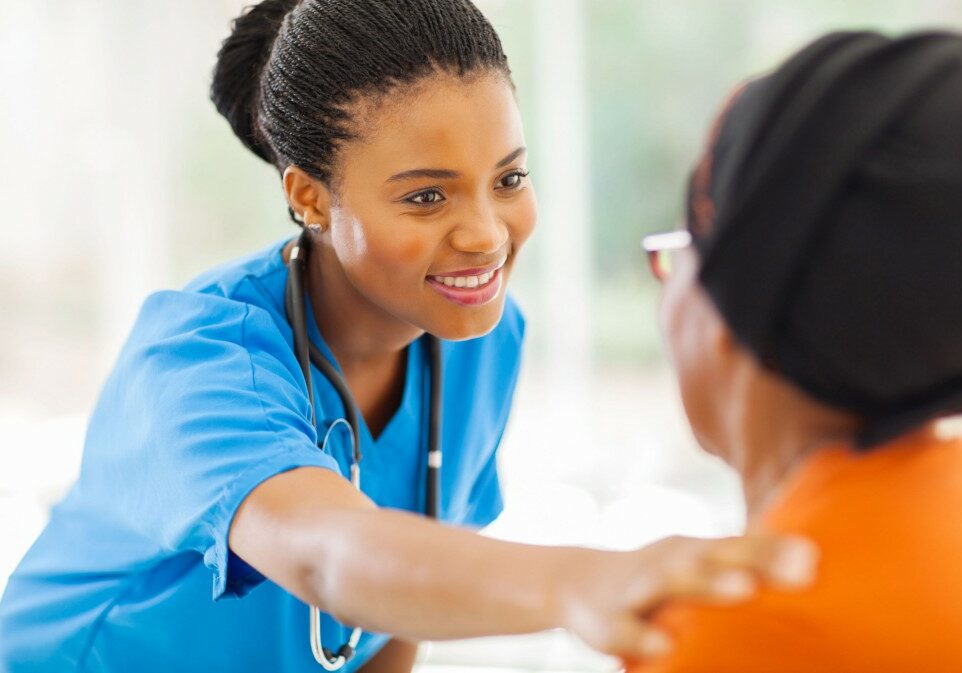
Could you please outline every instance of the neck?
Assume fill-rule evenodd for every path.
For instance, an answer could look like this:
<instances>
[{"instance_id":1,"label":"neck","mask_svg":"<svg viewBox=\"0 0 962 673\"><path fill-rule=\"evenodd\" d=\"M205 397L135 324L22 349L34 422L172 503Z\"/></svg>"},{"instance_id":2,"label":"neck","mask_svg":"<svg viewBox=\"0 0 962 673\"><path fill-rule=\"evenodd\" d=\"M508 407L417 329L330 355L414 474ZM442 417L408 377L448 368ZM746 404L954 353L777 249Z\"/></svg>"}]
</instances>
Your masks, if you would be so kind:
<instances>
[{"instance_id":1,"label":"neck","mask_svg":"<svg viewBox=\"0 0 962 673\"><path fill-rule=\"evenodd\" d=\"M742 479L743 490L749 519L754 519L768 507L784 482L806 459L826 445L842 440L842 436L829 433L814 433L806 437L801 435L785 436L763 440L759 438L749 440L745 450L746 456L737 467Z\"/></svg>"},{"instance_id":2,"label":"neck","mask_svg":"<svg viewBox=\"0 0 962 673\"><path fill-rule=\"evenodd\" d=\"M333 252L328 246L318 243L313 248L309 262L306 282L316 323L324 340L346 374L398 363L405 349L423 334L423 330L392 316L359 293L344 273Z\"/></svg>"},{"instance_id":3,"label":"neck","mask_svg":"<svg viewBox=\"0 0 962 673\"><path fill-rule=\"evenodd\" d=\"M787 382L773 378L760 384L756 383L754 389L741 396L741 413L732 415L736 419L727 430L728 444L734 449L728 453L729 461L741 475L749 519L757 517L769 504L787 478L809 457L825 446L837 443L853 443L858 426L857 419L849 413L830 408L811 398Z\"/></svg>"}]
</instances>

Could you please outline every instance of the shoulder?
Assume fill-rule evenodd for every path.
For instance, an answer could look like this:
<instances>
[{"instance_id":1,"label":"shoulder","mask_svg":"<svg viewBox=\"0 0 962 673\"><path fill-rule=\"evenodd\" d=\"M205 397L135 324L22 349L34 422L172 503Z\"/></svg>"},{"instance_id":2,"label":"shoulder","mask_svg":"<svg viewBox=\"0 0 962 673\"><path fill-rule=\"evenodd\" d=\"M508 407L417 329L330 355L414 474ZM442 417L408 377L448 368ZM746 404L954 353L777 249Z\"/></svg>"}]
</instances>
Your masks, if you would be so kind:
<instances>
[{"instance_id":1,"label":"shoulder","mask_svg":"<svg viewBox=\"0 0 962 673\"><path fill-rule=\"evenodd\" d=\"M264 249L218 266L198 276L181 290L159 291L147 297L140 310L125 348L125 355L135 349L157 347L174 348L192 344L211 346L216 343L231 343L246 347L285 349L287 340L286 323L281 314L283 290L286 271L281 258L282 240Z\"/></svg>"},{"instance_id":2,"label":"shoulder","mask_svg":"<svg viewBox=\"0 0 962 673\"><path fill-rule=\"evenodd\" d=\"M281 255L286 239L274 243L262 249L238 258L222 263L197 276L185 286L186 291L232 297L241 292L244 285L252 281L256 282L286 272Z\"/></svg>"},{"instance_id":3,"label":"shoulder","mask_svg":"<svg viewBox=\"0 0 962 673\"><path fill-rule=\"evenodd\" d=\"M681 606L674 605L661 612L656 619L657 626L670 634L673 642L672 652L663 658L646 664L629 666L628 673L787 673L810 673L814 671L829 671L849 673L872 669L850 668L841 662L854 647L846 647L846 639L842 634L834 633L829 625L806 610L793 609L756 600L750 607Z\"/></svg>"},{"instance_id":4,"label":"shoulder","mask_svg":"<svg viewBox=\"0 0 962 673\"><path fill-rule=\"evenodd\" d=\"M956 475L962 472L962 445L957 443L938 446L906 446L858 455L844 449L825 450L806 463L785 486L782 495L760 522L760 530L804 535L818 544L821 554L817 580L811 589L795 593L765 588L745 605L727 608L701 606L678 601L659 613L658 622L676 638L675 652L662 663L635 669L634 673L664 673L682 671L701 673L832 670L837 671L960 670L962 655L953 638L942 636L945 624L962 624L962 609L957 601L945 601L945 588L962 583L956 560L962 555L962 530L946 523L945 512L962 508L962 496ZM918 659L922 651L931 653L931 661Z\"/></svg>"},{"instance_id":5,"label":"shoulder","mask_svg":"<svg viewBox=\"0 0 962 673\"><path fill-rule=\"evenodd\" d=\"M103 386L91 421L87 449L111 452L118 427L128 428L132 438L124 444L131 455L139 455L133 447L148 448L148 443L135 441L148 427L150 435L170 446L197 447L204 441L212 441L247 434L249 442L270 429L270 443L282 435L289 446L295 446L305 437L311 437L310 408L302 375L292 349L268 312L256 306L217 295L183 291L161 291L148 297L111 373Z\"/></svg>"},{"instance_id":6,"label":"shoulder","mask_svg":"<svg viewBox=\"0 0 962 673\"><path fill-rule=\"evenodd\" d=\"M292 386L299 385L299 369L289 343L289 334L284 332L272 312L258 305L218 294L184 290L167 290L154 293L146 298L116 363L109 383L127 389L132 386L149 392L151 396L188 395L192 390L220 386L226 389L256 387L263 392L267 383L277 380Z\"/></svg>"},{"instance_id":7,"label":"shoulder","mask_svg":"<svg viewBox=\"0 0 962 673\"><path fill-rule=\"evenodd\" d=\"M255 337L269 336L283 343L284 339L267 310L239 299L213 294L183 290L162 290L149 295L142 305L130 334L127 347L154 344L174 348L187 342L206 342L225 341L241 345Z\"/></svg>"}]
</instances>

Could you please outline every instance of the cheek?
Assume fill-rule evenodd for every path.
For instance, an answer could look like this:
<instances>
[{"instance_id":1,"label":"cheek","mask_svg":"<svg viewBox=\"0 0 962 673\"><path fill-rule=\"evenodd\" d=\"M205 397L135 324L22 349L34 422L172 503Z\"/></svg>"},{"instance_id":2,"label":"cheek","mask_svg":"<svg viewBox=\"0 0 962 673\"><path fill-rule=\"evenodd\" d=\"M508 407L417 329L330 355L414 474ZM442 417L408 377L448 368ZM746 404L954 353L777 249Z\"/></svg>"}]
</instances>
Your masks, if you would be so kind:
<instances>
[{"instance_id":1,"label":"cheek","mask_svg":"<svg viewBox=\"0 0 962 673\"><path fill-rule=\"evenodd\" d=\"M682 336L685 330L684 323L683 298L681 293L674 282L670 282L664 287L659 308L659 316L662 333L668 352L669 357L674 367L678 369L680 362L684 360L681 354Z\"/></svg>"},{"instance_id":2,"label":"cheek","mask_svg":"<svg viewBox=\"0 0 962 673\"><path fill-rule=\"evenodd\" d=\"M338 213L332 217L332 223L330 235L332 244L339 260L345 268L350 268L366 257L369 251L370 245L369 237L365 227L359 218L347 213Z\"/></svg>"},{"instance_id":3,"label":"cheek","mask_svg":"<svg viewBox=\"0 0 962 673\"><path fill-rule=\"evenodd\" d=\"M538 209L536 196L533 188L529 188L514 207L508 220L512 243L515 250L520 249L533 233L537 225L538 217Z\"/></svg>"},{"instance_id":4,"label":"cheek","mask_svg":"<svg viewBox=\"0 0 962 673\"><path fill-rule=\"evenodd\" d=\"M334 246L344 268L362 270L369 276L383 276L396 279L400 275L413 273L420 275L433 249L433 243L426 237L416 232L402 230L390 221L381 221L374 218L344 217L332 231Z\"/></svg>"},{"instance_id":5,"label":"cheek","mask_svg":"<svg viewBox=\"0 0 962 673\"><path fill-rule=\"evenodd\" d=\"M430 243L421 237L408 236L394 243L394 254L393 256L397 263L407 268L420 270L420 266L424 266L424 261L428 258L433 247Z\"/></svg>"},{"instance_id":6,"label":"cheek","mask_svg":"<svg viewBox=\"0 0 962 673\"><path fill-rule=\"evenodd\" d=\"M696 435L702 440L711 434L713 405L711 401L711 394L714 389L713 368L708 355L710 351L706 326L701 323L697 304L689 289L668 287L661 304L661 323L670 359L674 368L686 414Z\"/></svg>"}]
</instances>

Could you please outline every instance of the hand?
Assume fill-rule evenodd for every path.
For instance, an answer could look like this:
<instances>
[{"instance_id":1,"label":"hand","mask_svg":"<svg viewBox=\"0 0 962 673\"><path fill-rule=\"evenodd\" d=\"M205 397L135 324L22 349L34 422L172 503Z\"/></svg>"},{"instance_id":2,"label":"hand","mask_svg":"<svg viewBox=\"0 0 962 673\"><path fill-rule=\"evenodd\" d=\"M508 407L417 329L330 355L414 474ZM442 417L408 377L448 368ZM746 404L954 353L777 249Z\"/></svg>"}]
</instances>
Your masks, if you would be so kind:
<instances>
[{"instance_id":1,"label":"hand","mask_svg":"<svg viewBox=\"0 0 962 673\"><path fill-rule=\"evenodd\" d=\"M598 651L632 660L642 660L665 654L671 645L668 635L648 624L652 613L668 599L691 597L719 604L736 603L748 599L755 593L759 580L786 589L803 589L813 582L818 553L814 545L806 539L789 536L756 536L710 540L674 537L633 552L591 552L580 556L565 579L561 605L565 627Z\"/></svg>"}]
</instances>

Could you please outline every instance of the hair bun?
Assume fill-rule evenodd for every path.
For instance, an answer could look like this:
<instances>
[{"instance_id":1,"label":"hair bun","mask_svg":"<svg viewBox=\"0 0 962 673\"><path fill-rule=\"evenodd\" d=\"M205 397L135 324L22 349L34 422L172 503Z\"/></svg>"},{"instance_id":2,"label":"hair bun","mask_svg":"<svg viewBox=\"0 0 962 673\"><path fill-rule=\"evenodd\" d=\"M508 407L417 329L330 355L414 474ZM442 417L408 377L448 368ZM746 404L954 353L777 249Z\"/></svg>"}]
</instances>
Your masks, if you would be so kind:
<instances>
[{"instance_id":1,"label":"hair bun","mask_svg":"<svg viewBox=\"0 0 962 673\"><path fill-rule=\"evenodd\" d=\"M247 148L267 162L273 162L273 151L257 131L256 118L257 99L261 77L284 18L301 0L264 0L256 5L247 7L241 15L233 21L230 36L224 40L218 53L210 92L210 96L219 113L226 118L234 132Z\"/></svg>"}]
</instances>

